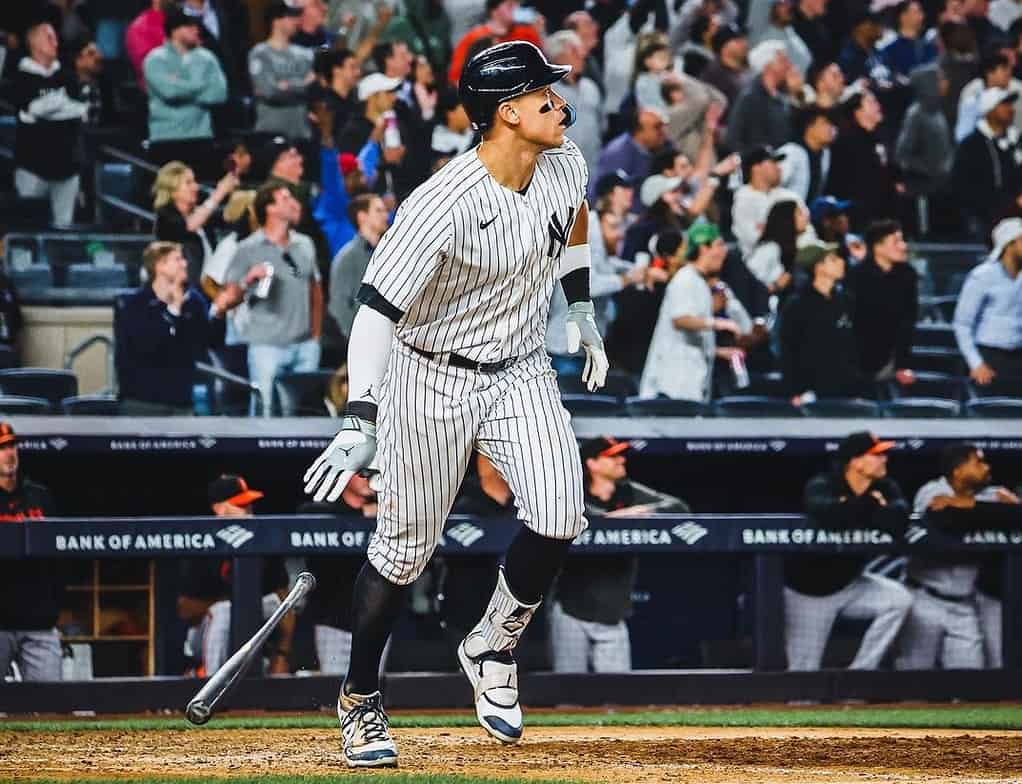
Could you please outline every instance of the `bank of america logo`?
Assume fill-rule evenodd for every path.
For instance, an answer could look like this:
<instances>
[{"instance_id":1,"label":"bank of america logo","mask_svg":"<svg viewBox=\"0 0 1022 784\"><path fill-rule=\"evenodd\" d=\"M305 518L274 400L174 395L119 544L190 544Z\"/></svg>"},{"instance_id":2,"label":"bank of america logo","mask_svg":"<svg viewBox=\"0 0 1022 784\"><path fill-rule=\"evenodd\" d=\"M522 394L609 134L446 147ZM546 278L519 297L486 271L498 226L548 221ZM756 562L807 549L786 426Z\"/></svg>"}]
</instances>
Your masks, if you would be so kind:
<instances>
[{"instance_id":1,"label":"bank of america logo","mask_svg":"<svg viewBox=\"0 0 1022 784\"><path fill-rule=\"evenodd\" d=\"M484 530L469 523L461 523L452 527L446 532L447 536L467 548L480 539L485 535Z\"/></svg>"},{"instance_id":2,"label":"bank of america logo","mask_svg":"<svg viewBox=\"0 0 1022 784\"><path fill-rule=\"evenodd\" d=\"M907 530L905 534L905 538L907 542L912 543L918 542L927 536L928 532L925 528L915 525L911 525Z\"/></svg>"},{"instance_id":3,"label":"bank of america logo","mask_svg":"<svg viewBox=\"0 0 1022 784\"><path fill-rule=\"evenodd\" d=\"M678 525L671 529L671 533L687 545L693 545L708 534L708 530L704 527L694 522L690 521L683 524Z\"/></svg>"},{"instance_id":4,"label":"bank of america logo","mask_svg":"<svg viewBox=\"0 0 1022 784\"><path fill-rule=\"evenodd\" d=\"M254 537L254 532L236 524L218 530L215 535L235 549L239 548Z\"/></svg>"}]
</instances>

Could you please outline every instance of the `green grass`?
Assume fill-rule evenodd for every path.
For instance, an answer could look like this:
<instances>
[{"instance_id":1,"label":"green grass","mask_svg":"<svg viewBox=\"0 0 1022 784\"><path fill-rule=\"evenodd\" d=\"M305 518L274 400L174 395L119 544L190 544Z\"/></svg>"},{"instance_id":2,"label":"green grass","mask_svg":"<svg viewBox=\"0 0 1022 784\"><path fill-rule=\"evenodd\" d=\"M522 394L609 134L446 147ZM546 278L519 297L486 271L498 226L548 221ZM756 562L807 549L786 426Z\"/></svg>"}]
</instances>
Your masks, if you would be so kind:
<instances>
[{"instance_id":1,"label":"green grass","mask_svg":"<svg viewBox=\"0 0 1022 784\"><path fill-rule=\"evenodd\" d=\"M530 727L692 726L745 727L848 727L1022 730L1022 705L978 705L944 706L852 707L710 708L630 712L555 713L537 712L528 715L527 722ZM204 727L194 727L181 717L108 719L30 720L0 720L0 731L162 730L214 731L232 729L285 729L334 728L337 718L325 713L294 716L217 717ZM392 726L398 728L455 728L476 726L476 719L467 709L464 713L451 715L399 714L391 717Z\"/></svg>"},{"instance_id":2,"label":"green grass","mask_svg":"<svg viewBox=\"0 0 1022 784\"><path fill-rule=\"evenodd\" d=\"M318 776L256 776L234 777L224 780L234 784L293 784L298 781L309 784L350 784L355 777L361 777L375 784L571 784L566 780L546 780L510 778L499 779L445 774L441 775L352 771L346 775ZM163 778L145 777L129 779L134 784L210 784L210 778L187 778L171 777ZM89 779L80 780L89 784L125 784L125 779ZM75 779L55 781L43 779L28 779L25 784L67 784Z\"/></svg>"}]
</instances>

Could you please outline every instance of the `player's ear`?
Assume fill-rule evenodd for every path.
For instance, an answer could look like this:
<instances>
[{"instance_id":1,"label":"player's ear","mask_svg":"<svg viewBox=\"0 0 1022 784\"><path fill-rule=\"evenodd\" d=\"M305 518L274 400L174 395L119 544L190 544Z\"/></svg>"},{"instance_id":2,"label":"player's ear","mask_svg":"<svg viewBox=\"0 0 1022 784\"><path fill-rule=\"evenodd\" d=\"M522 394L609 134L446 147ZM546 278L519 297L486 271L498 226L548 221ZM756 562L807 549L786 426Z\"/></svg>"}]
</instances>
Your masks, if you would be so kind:
<instances>
[{"instance_id":1,"label":"player's ear","mask_svg":"<svg viewBox=\"0 0 1022 784\"><path fill-rule=\"evenodd\" d=\"M512 101L507 101L498 105L497 110L497 116L501 118L504 122L510 125L517 125L520 121L520 115L517 107Z\"/></svg>"}]
</instances>

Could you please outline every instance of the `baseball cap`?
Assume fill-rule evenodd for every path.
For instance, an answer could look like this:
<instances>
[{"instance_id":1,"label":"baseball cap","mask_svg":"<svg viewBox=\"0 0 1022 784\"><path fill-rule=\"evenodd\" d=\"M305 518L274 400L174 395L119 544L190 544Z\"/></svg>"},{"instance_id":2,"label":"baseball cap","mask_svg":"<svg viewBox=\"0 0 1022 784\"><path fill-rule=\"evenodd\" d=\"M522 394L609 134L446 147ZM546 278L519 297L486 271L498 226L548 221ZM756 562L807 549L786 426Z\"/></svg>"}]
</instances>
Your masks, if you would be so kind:
<instances>
[{"instance_id":1,"label":"baseball cap","mask_svg":"<svg viewBox=\"0 0 1022 784\"><path fill-rule=\"evenodd\" d=\"M657 174L647 177L643 182L640 189L640 200L644 206L650 207L666 193L677 189L683 182L682 177L669 177Z\"/></svg>"},{"instance_id":2,"label":"baseball cap","mask_svg":"<svg viewBox=\"0 0 1022 784\"><path fill-rule=\"evenodd\" d=\"M848 211L854 203L849 200L842 200L830 195L815 198L810 206L811 220L815 222L827 217L844 213Z\"/></svg>"},{"instance_id":3,"label":"baseball cap","mask_svg":"<svg viewBox=\"0 0 1022 784\"><path fill-rule=\"evenodd\" d=\"M596 182L595 191L598 198L610 193L615 187L620 187L633 188L633 181L623 169L618 169L601 176Z\"/></svg>"},{"instance_id":4,"label":"baseball cap","mask_svg":"<svg viewBox=\"0 0 1022 784\"><path fill-rule=\"evenodd\" d=\"M360 165L357 157L353 154L348 152L338 154L338 166L343 176L347 175L353 171L359 168Z\"/></svg>"},{"instance_id":5,"label":"baseball cap","mask_svg":"<svg viewBox=\"0 0 1022 784\"><path fill-rule=\"evenodd\" d=\"M296 145L286 137L278 135L271 138L260 148L258 159L259 165L256 170L262 173L263 178L268 178L272 169L280 157L289 150L293 149L297 149Z\"/></svg>"},{"instance_id":6,"label":"baseball cap","mask_svg":"<svg viewBox=\"0 0 1022 784\"><path fill-rule=\"evenodd\" d=\"M164 23L164 33L169 38L174 30L180 27L189 26L193 26L197 27L201 25L201 20L197 17L189 15L179 8L175 8L167 12Z\"/></svg>"},{"instance_id":7,"label":"baseball cap","mask_svg":"<svg viewBox=\"0 0 1022 784\"><path fill-rule=\"evenodd\" d=\"M211 505L224 502L243 507L251 504L264 496L262 492L250 489L242 477L234 475L222 475L208 485L208 500Z\"/></svg>"},{"instance_id":8,"label":"baseball cap","mask_svg":"<svg viewBox=\"0 0 1022 784\"><path fill-rule=\"evenodd\" d=\"M9 444L17 443L17 438L12 426L6 422L0 422L0 446L5 446Z\"/></svg>"},{"instance_id":9,"label":"baseball cap","mask_svg":"<svg viewBox=\"0 0 1022 784\"><path fill-rule=\"evenodd\" d=\"M388 77L379 72L368 75L359 81L357 91L357 96L359 101L365 101L371 96L380 92L389 92L398 89L402 83L401 79L393 77Z\"/></svg>"},{"instance_id":10,"label":"baseball cap","mask_svg":"<svg viewBox=\"0 0 1022 784\"><path fill-rule=\"evenodd\" d=\"M829 243L818 241L811 241L798 249L795 258L796 265L809 269L815 266L815 264L822 260L829 254L836 252L840 246L835 243Z\"/></svg>"},{"instance_id":11,"label":"baseball cap","mask_svg":"<svg viewBox=\"0 0 1022 784\"><path fill-rule=\"evenodd\" d=\"M746 37L745 31L735 24L725 24L720 26L713 36L711 44L714 52L718 54L728 42L735 39Z\"/></svg>"},{"instance_id":12,"label":"baseball cap","mask_svg":"<svg viewBox=\"0 0 1022 784\"><path fill-rule=\"evenodd\" d=\"M785 159L786 154L775 150L771 147L766 145L757 146L752 148L741 155L741 159L743 172L743 179L747 181L751 172L752 167L767 160L781 161Z\"/></svg>"},{"instance_id":13,"label":"baseball cap","mask_svg":"<svg viewBox=\"0 0 1022 784\"><path fill-rule=\"evenodd\" d=\"M992 87L984 90L981 94L979 102L979 113L983 117L1003 102L1011 102L1013 103L1019 99L1019 93L1014 91L999 87Z\"/></svg>"},{"instance_id":14,"label":"baseball cap","mask_svg":"<svg viewBox=\"0 0 1022 784\"><path fill-rule=\"evenodd\" d=\"M583 461L600 457L606 457L618 455L628 450L631 446L630 442L626 441L619 441L613 438L607 437L599 437L585 440L580 446L580 451Z\"/></svg>"},{"instance_id":15,"label":"baseball cap","mask_svg":"<svg viewBox=\"0 0 1022 784\"><path fill-rule=\"evenodd\" d=\"M1006 246L1021 236L1022 236L1022 219L1018 218L1009 218L1001 221L995 226L992 232L992 238L994 246L992 256L999 259Z\"/></svg>"},{"instance_id":16,"label":"baseball cap","mask_svg":"<svg viewBox=\"0 0 1022 784\"><path fill-rule=\"evenodd\" d=\"M840 443L837 453L837 457L840 463L846 464L851 460L868 454L873 455L886 453L895 446L895 441L880 441L876 435L868 431L857 431L849 435Z\"/></svg>"},{"instance_id":17,"label":"baseball cap","mask_svg":"<svg viewBox=\"0 0 1022 784\"><path fill-rule=\"evenodd\" d=\"M748 63L753 74L758 75L774 60L777 54L786 51L785 43L775 40L768 40L758 44L748 53Z\"/></svg>"},{"instance_id":18,"label":"baseball cap","mask_svg":"<svg viewBox=\"0 0 1022 784\"><path fill-rule=\"evenodd\" d=\"M264 14L264 18L266 25L270 25L279 18L296 17L302 15L302 10L287 4L284 0L275 0L268 5Z\"/></svg>"},{"instance_id":19,"label":"baseball cap","mask_svg":"<svg viewBox=\"0 0 1022 784\"><path fill-rule=\"evenodd\" d=\"M711 244L721 236L720 232L716 224L705 222L697 222L690 227L686 233L687 240L690 253L696 252L701 246Z\"/></svg>"}]
</instances>

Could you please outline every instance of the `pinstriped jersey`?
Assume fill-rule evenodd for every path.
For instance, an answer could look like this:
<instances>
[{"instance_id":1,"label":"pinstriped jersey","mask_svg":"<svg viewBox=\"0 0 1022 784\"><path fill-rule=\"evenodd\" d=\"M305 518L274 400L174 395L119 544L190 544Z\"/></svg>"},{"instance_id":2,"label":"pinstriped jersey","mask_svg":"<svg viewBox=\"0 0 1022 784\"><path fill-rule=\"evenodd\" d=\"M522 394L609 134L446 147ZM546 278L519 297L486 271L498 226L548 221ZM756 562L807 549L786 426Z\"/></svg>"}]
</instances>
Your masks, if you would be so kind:
<instances>
[{"instance_id":1,"label":"pinstriped jersey","mask_svg":"<svg viewBox=\"0 0 1022 784\"><path fill-rule=\"evenodd\" d=\"M476 147L456 157L415 190L400 207L394 223L381 238L363 279L403 314L396 324L396 336L407 344L430 352L455 352L475 361L490 362L524 355L544 345L549 304L571 228L585 196L588 176L585 161L576 145L567 139L562 146L539 154L534 175L524 192L515 192L497 183L478 157Z\"/></svg>"}]
</instances>

